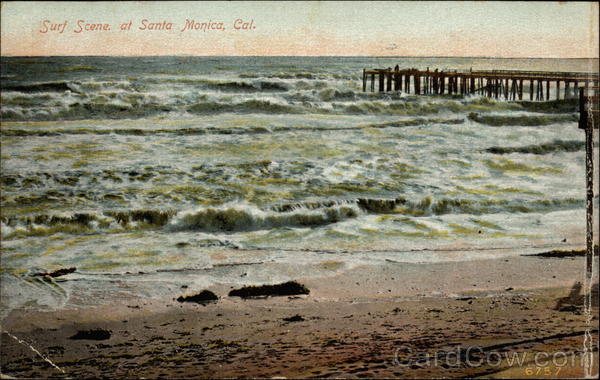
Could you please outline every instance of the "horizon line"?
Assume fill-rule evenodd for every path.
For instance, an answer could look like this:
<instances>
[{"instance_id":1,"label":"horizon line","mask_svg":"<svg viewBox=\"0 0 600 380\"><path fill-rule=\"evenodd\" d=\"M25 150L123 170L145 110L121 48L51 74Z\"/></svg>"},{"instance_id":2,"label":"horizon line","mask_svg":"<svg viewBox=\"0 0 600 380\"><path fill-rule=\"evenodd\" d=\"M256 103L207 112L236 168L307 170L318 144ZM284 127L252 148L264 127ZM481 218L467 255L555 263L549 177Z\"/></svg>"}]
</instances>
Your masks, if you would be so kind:
<instances>
[{"instance_id":1,"label":"horizon line","mask_svg":"<svg viewBox=\"0 0 600 380\"><path fill-rule=\"evenodd\" d=\"M491 59L579 59L600 59L600 57L559 57L555 56L547 57L515 57L487 56L483 55L479 56L471 56L417 55L388 55L326 55L205 55L183 54L169 54L139 55L88 55L84 54L80 55L4 55L0 54L0 58L21 58L66 57L113 57L117 58L152 57L235 57L246 57L250 58L265 57L291 57L320 58L325 57L348 58L468 58Z\"/></svg>"}]
</instances>

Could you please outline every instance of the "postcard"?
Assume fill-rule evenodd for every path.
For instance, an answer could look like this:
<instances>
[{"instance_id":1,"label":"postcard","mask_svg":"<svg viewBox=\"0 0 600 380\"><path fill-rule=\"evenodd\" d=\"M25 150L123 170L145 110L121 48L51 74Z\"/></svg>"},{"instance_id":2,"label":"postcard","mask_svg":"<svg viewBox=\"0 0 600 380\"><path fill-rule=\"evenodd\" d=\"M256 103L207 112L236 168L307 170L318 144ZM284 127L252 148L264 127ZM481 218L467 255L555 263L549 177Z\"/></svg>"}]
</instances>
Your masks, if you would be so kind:
<instances>
[{"instance_id":1,"label":"postcard","mask_svg":"<svg viewBox=\"0 0 600 380\"><path fill-rule=\"evenodd\" d=\"M1 1L1 138L0 375L4 378L432 378L449 377L522 378L595 378L598 374L598 117L599 27L597 2L223 1L79 2Z\"/></svg>"}]
</instances>

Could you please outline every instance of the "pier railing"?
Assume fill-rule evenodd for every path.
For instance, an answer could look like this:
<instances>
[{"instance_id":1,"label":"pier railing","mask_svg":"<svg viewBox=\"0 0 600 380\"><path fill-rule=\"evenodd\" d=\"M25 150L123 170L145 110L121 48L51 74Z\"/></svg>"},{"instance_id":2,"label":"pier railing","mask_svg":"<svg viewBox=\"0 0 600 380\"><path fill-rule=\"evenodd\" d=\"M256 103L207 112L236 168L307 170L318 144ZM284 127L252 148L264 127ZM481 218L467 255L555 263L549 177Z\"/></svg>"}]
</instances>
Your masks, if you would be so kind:
<instances>
[{"instance_id":1,"label":"pier railing","mask_svg":"<svg viewBox=\"0 0 600 380\"><path fill-rule=\"evenodd\" d=\"M437 70L420 70L413 68L401 69L397 66L395 68L379 69L363 69L363 91L367 91L370 79L370 91L375 93L376 81L379 92L392 91L399 91L421 95L466 94L475 94L507 100L523 100L525 90L529 92L529 100L550 100L552 93L557 100L561 98L561 83L564 88L563 98L578 98L577 89L581 87L590 88L597 88L599 83L599 73L589 72L556 72L534 71L494 70L472 70L464 72Z\"/></svg>"}]
</instances>

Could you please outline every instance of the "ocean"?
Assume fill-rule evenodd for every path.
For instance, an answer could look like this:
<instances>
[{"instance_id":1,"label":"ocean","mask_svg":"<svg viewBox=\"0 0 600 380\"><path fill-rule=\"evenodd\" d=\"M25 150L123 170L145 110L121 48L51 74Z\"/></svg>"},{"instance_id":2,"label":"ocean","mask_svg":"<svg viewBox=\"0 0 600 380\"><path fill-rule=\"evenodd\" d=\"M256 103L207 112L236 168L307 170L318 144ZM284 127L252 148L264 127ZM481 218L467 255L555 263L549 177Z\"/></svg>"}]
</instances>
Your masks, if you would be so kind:
<instances>
[{"instance_id":1,"label":"ocean","mask_svg":"<svg viewBox=\"0 0 600 380\"><path fill-rule=\"evenodd\" d=\"M141 297L159 298L179 295L184 284L190 292L219 284L243 285L281 282L298 278L331 276L362 265L383 265L387 262L423 263L501 257L556 248L582 248L585 244L585 136L578 126L577 102L567 100L553 103L511 102L475 96L418 96L396 92L362 92L362 68L409 67L454 70L487 70L598 71L598 60L566 59L295 57L176 57L3 57L1 115L1 277L3 314L16 307L44 308L81 307ZM75 266L76 272L51 279L36 274Z\"/></svg>"}]
</instances>

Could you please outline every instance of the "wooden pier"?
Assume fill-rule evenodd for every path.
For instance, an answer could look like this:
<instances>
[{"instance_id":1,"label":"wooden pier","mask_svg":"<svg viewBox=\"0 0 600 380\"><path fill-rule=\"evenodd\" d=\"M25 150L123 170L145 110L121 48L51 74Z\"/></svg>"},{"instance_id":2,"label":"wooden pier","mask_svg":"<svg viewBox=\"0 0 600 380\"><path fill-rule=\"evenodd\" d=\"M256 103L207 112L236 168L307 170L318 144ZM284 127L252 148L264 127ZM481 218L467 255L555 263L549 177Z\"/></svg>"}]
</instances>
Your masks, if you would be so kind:
<instances>
[{"instance_id":1,"label":"wooden pier","mask_svg":"<svg viewBox=\"0 0 600 380\"><path fill-rule=\"evenodd\" d=\"M458 94L463 95L476 94L497 99L512 100L524 100L524 88L529 94L529 99L538 101L551 100L551 87L555 99L561 99L561 89L565 89L562 99L578 98L578 88L597 88L599 83L599 73L577 72L514 71L510 70L496 70L488 71L482 70L465 72L436 70L400 69L397 65L395 68L379 69L363 69L363 91L366 92L369 86L371 92L376 92L376 81L378 92L398 91L420 95L431 95Z\"/></svg>"}]
</instances>

